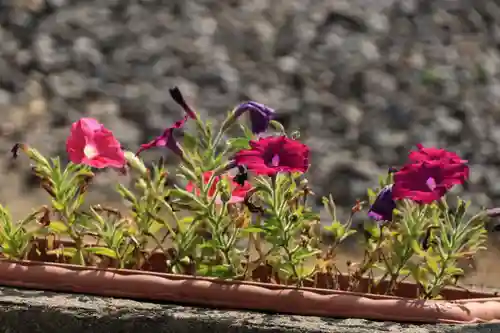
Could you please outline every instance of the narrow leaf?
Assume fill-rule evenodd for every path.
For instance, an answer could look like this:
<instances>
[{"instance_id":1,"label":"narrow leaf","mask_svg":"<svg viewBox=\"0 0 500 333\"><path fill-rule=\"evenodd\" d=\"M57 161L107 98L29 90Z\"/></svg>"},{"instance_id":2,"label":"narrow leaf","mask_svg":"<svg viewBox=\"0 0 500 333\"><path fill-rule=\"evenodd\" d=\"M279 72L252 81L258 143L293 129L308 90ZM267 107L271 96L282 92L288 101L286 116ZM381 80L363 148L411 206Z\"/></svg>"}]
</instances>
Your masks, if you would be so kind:
<instances>
[{"instance_id":1,"label":"narrow leaf","mask_svg":"<svg viewBox=\"0 0 500 333\"><path fill-rule=\"evenodd\" d=\"M115 251L105 247L88 247L84 249L86 250L84 251L92 253L96 255L100 255L115 259L117 259L117 257Z\"/></svg>"}]
</instances>

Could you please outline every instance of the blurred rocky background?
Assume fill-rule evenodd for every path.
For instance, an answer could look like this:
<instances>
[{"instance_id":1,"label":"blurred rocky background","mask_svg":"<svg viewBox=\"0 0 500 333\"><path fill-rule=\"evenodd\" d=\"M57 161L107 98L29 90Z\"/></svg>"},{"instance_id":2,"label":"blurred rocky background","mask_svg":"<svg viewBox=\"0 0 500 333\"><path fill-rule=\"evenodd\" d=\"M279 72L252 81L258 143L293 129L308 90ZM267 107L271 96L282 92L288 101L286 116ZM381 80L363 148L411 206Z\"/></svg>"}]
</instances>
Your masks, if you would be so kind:
<instances>
[{"instance_id":1,"label":"blurred rocky background","mask_svg":"<svg viewBox=\"0 0 500 333\"><path fill-rule=\"evenodd\" d=\"M94 0L1 0L0 6L0 150L2 154L0 200L12 208L14 214L27 212L33 204L45 202L46 198L29 176L27 163L11 164L8 153L14 142L28 142L50 155L65 155L64 143L71 123L84 115L96 117L113 130L125 147L134 150L180 117L182 112L170 99L167 88L177 85L202 116L218 119L240 101L250 99L264 103L278 110L280 120L291 130L300 130L302 139L312 148L311 184L319 196L330 193L345 210L366 193L366 187L377 185L377 177L391 166L404 162L408 150L420 142L452 149L471 162L472 175L464 196L474 200L475 207L500 205L500 1L494 0ZM101 177L92 191L96 201L115 200L107 183L117 174Z\"/></svg>"}]
</instances>

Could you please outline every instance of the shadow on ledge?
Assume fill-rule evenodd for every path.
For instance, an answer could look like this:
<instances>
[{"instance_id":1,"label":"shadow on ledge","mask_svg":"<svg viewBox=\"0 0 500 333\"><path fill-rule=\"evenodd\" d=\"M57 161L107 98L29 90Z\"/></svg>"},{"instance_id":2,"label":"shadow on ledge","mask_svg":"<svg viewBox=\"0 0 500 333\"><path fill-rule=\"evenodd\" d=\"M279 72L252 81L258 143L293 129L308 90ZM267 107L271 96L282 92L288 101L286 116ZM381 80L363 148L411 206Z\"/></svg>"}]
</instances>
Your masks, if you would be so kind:
<instances>
[{"instance_id":1,"label":"shadow on ledge","mask_svg":"<svg viewBox=\"0 0 500 333\"><path fill-rule=\"evenodd\" d=\"M337 319L284 315L278 315L245 311L230 311L182 306L85 295L48 292L0 287L0 333L36 333L40 332L69 333L183 333L258 333L262 332L321 333L373 333L390 332L413 333L475 333L500 332L500 324L456 326L448 325L414 325L372 321L357 319Z\"/></svg>"}]
</instances>

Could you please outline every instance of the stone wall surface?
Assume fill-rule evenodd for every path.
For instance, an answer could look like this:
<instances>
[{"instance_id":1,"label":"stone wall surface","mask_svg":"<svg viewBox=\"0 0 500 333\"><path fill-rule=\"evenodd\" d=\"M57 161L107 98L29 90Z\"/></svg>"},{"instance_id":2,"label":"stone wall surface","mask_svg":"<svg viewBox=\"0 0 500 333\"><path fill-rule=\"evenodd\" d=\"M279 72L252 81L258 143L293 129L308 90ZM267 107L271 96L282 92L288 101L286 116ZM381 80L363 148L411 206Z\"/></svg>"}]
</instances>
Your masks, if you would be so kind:
<instances>
[{"instance_id":1,"label":"stone wall surface","mask_svg":"<svg viewBox=\"0 0 500 333\"><path fill-rule=\"evenodd\" d=\"M343 319L253 312L203 308L168 304L153 303L122 299L73 294L57 293L33 290L21 290L2 287L0 291L0 324L4 333L44 333L48 332L67 333L122 333L126 332L143 333L318 333L437 333L497 333L500 328L500 323L493 323L458 325L447 325L417 324L376 321L353 318Z\"/></svg>"},{"instance_id":2,"label":"stone wall surface","mask_svg":"<svg viewBox=\"0 0 500 333\"><path fill-rule=\"evenodd\" d=\"M135 150L139 144L161 132L163 128L179 118L182 112L170 100L168 88L177 84L202 115L218 119L241 100L254 99L277 109L281 120L291 129L300 129L302 138L312 149L311 181L317 194L324 195L331 192L341 206L347 207L365 193L365 188L376 184L376 177L389 166L403 163L408 150L418 142L445 147L458 152L472 164L472 178L466 189L468 198L473 198L476 204L489 206L500 203L500 1L492 0L190 0L2 0L0 6L0 150L6 157L2 161L0 200L19 212L25 212L28 205L40 201L41 192L31 187L26 167L13 166L8 160L8 152L15 141L31 143L45 153L65 155L64 144L70 123L84 115L98 118L114 131L125 147ZM95 195L109 195L98 184Z\"/></svg>"}]
</instances>

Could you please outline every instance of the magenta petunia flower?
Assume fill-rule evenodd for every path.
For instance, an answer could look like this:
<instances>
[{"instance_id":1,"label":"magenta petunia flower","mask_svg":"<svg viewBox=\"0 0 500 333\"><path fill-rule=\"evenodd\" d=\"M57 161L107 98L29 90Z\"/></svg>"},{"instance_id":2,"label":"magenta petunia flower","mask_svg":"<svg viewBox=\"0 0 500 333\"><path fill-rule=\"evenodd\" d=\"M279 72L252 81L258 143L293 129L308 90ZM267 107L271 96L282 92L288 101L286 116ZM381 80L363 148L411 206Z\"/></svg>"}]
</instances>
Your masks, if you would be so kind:
<instances>
[{"instance_id":1,"label":"magenta petunia flower","mask_svg":"<svg viewBox=\"0 0 500 333\"><path fill-rule=\"evenodd\" d=\"M375 201L368 212L368 216L373 219L377 221L392 221L393 215L393 211L396 207L396 203L393 199L392 190L393 184L384 187L379 193Z\"/></svg>"},{"instance_id":2,"label":"magenta petunia flower","mask_svg":"<svg viewBox=\"0 0 500 333\"><path fill-rule=\"evenodd\" d=\"M452 152L442 149L431 147L425 147L421 144L417 144L418 151L410 151L408 158L411 162L434 161L459 164L465 164L468 162L460 158L456 153Z\"/></svg>"},{"instance_id":3,"label":"magenta petunia flower","mask_svg":"<svg viewBox=\"0 0 500 333\"><path fill-rule=\"evenodd\" d=\"M239 165L246 165L249 171L258 174L271 176L275 175L279 172L306 172L309 167L309 147L295 140L290 139L285 136L279 136L277 137L266 137L250 141L251 149L239 151L235 156L234 160Z\"/></svg>"},{"instance_id":4,"label":"magenta petunia flower","mask_svg":"<svg viewBox=\"0 0 500 333\"><path fill-rule=\"evenodd\" d=\"M66 142L66 148L70 161L76 164L85 164L97 168L113 167L118 168L122 168L126 162L124 153L119 142L110 130L106 128L95 119L91 118L82 118L72 124L70 134Z\"/></svg>"},{"instance_id":5,"label":"magenta petunia flower","mask_svg":"<svg viewBox=\"0 0 500 333\"><path fill-rule=\"evenodd\" d=\"M142 144L136 154L137 155L146 150L157 147L167 147L176 154L182 157L182 151L178 143L174 137L174 130L182 128L186 122L189 116L187 114L184 118L176 122L170 127L164 130L162 134L146 144Z\"/></svg>"},{"instance_id":6,"label":"magenta petunia flower","mask_svg":"<svg viewBox=\"0 0 500 333\"><path fill-rule=\"evenodd\" d=\"M247 113L249 114L251 125L251 129L254 134L258 134L266 131L268 127L270 122L274 118L275 110L270 108L263 104L251 101L242 103L235 109L234 114L235 119L241 116L242 114Z\"/></svg>"},{"instance_id":7,"label":"magenta petunia flower","mask_svg":"<svg viewBox=\"0 0 500 333\"><path fill-rule=\"evenodd\" d=\"M394 185L392 189L392 193L393 199L410 199L422 203L430 203L441 198L455 185L464 183L468 177L468 167L464 164L442 162L443 161L424 161L405 165L399 171L394 174Z\"/></svg>"}]
</instances>

